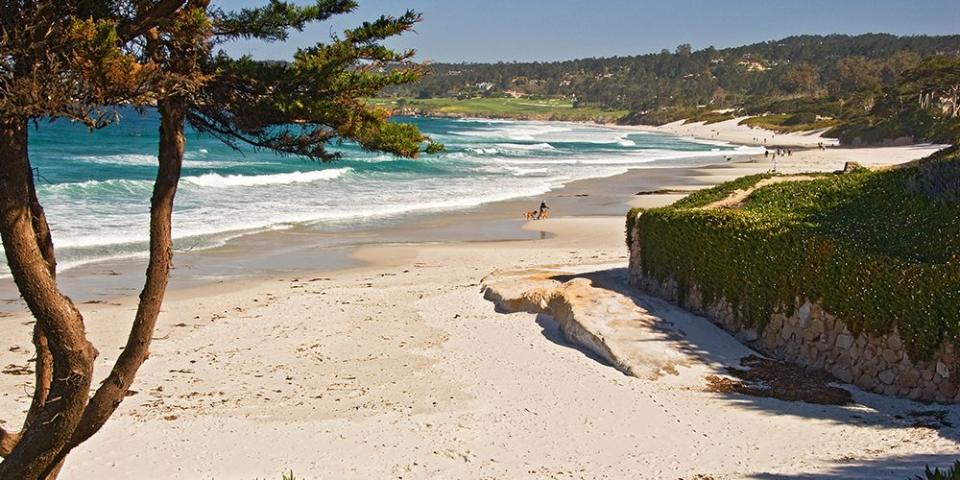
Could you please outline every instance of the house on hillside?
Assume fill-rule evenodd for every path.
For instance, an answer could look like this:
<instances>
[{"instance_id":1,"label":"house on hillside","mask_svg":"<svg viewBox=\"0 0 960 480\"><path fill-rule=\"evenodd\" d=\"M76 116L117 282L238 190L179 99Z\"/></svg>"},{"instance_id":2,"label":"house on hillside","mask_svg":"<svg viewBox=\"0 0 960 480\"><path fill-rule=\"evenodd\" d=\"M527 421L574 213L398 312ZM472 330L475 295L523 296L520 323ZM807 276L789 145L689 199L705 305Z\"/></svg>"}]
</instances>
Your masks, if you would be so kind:
<instances>
[{"instance_id":1,"label":"house on hillside","mask_svg":"<svg viewBox=\"0 0 960 480\"><path fill-rule=\"evenodd\" d=\"M738 62L738 66L739 65L743 67L748 71L754 72L755 71L759 72L766 71L767 67L763 64L755 60L745 59Z\"/></svg>"}]
</instances>

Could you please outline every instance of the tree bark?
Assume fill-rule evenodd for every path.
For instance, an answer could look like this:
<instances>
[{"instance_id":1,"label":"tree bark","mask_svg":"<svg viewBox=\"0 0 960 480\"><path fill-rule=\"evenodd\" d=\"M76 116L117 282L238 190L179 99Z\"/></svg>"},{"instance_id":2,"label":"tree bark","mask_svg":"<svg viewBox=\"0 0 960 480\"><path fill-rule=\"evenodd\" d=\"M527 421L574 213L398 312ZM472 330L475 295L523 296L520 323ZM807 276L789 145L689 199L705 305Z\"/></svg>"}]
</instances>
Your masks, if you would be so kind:
<instances>
[{"instance_id":1,"label":"tree bark","mask_svg":"<svg viewBox=\"0 0 960 480\"><path fill-rule=\"evenodd\" d=\"M35 368L35 384L31 405L25 418L21 431L25 431L36 418L45 403L48 396L52 379L53 359L49 349L47 337L38 324L34 324L33 337L36 355ZM38 199L34 182L31 174L29 187L32 221L36 235L37 242L51 275L56 276L56 263L51 234L46 220L45 213ZM7 457L20 438L20 433L12 434L0 429L0 457Z\"/></svg>"},{"instance_id":2,"label":"tree bark","mask_svg":"<svg viewBox=\"0 0 960 480\"><path fill-rule=\"evenodd\" d=\"M80 420L66 443L56 452L37 478L54 479L68 452L97 432L125 398L138 369L149 355L149 348L167 285L173 256L172 233L171 229L173 204L181 173L185 142L183 131L187 106L181 98L174 98L160 104L161 119L158 172L151 201L150 254L145 284L140 296L140 302L126 346L110 373L87 404ZM55 258L47 224L31 182L29 190L32 195L31 209L37 248L41 253L53 279L55 274ZM42 378L49 377L49 369L41 367L42 352L46 351L47 339L38 323L35 333L35 343L38 349L38 382L30 412L40 412L46 399L47 383ZM0 441L15 446L20 438L18 434L5 434ZM28 413L24 431L36 414Z\"/></svg>"},{"instance_id":3,"label":"tree bark","mask_svg":"<svg viewBox=\"0 0 960 480\"><path fill-rule=\"evenodd\" d=\"M8 455L12 452L13 448L18 442L20 437L19 433L11 433L0 427L0 458L6 457Z\"/></svg>"},{"instance_id":4,"label":"tree bark","mask_svg":"<svg viewBox=\"0 0 960 480\"><path fill-rule=\"evenodd\" d=\"M71 301L59 291L50 267L38 242L31 205L35 196L31 194L32 175L27 154L27 123L25 118L5 118L0 121L0 231L9 267L20 292L37 322L37 326L46 337L52 363L50 387L47 397L26 429L21 432L19 440L0 465L0 479L33 479L42 477L56 465L59 453L80 421L88 396L96 351L86 339L82 316Z\"/></svg>"},{"instance_id":5,"label":"tree bark","mask_svg":"<svg viewBox=\"0 0 960 480\"><path fill-rule=\"evenodd\" d=\"M36 354L34 395L28 412L21 430L25 431L36 418L47 400L52 380L53 360L49 347L49 343L46 335L37 322L34 326L33 340ZM38 199L32 167L27 157L27 167L30 172L28 188L29 188L31 217L37 243L51 276L56 278L56 260L51 233L42 207Z\"/></svg>"},{"instance_id":6,"label":"tree bark","mask_svg":"<svg viewBox=\"0 0 960 480\"><path fill-rule=\"evenodd\" d=\"M53 375L53 358L49 346L49 340L37 322L34 326L33 339L36 353L34 394L21 431L27 430L32 422L36 419L48 399Z\"/></svg>"},{"instance_id":7,"label":"tree bark","mask_svg":"<svg viewBox=\"0 0 960 480\"><path fill-rule=\"evenodd\" d=\"M97 432L110 417L125 397L139 368L149 356L149 348L168 282L173 254L173 246L171 233L173 204L180 177L185 145L184 126L187 108L184 99L176 97L161 102L158 106L161 117L159 152L159 164L151 202L149 263L146 272L146 279L133 325L124 350L118 358L110 374L97 390L84 411L82 419L70 440L60 452L59 458L63 459L71 450Z\"/></svg>"}]
</instances>

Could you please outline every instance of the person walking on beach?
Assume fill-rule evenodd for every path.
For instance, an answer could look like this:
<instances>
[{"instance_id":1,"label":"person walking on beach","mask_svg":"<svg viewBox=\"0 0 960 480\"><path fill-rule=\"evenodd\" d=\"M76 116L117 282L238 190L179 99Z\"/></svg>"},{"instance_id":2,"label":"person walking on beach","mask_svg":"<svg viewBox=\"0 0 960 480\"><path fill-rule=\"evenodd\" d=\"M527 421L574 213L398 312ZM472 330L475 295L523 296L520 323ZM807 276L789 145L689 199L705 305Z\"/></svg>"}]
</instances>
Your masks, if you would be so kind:
<instances>
[{"instance_id":1,"label":"person walking on beach","mask_svg":"<svg viewBox=\"0 0 960 480\"><path fill-rule=\"evenodd\" d=\"M542 218L545 212L546 211L550 208L546 205L545 201L541 201L541 205L540 206L537 214L537 218L538 220Z\"/></svg>"}]
</instances>

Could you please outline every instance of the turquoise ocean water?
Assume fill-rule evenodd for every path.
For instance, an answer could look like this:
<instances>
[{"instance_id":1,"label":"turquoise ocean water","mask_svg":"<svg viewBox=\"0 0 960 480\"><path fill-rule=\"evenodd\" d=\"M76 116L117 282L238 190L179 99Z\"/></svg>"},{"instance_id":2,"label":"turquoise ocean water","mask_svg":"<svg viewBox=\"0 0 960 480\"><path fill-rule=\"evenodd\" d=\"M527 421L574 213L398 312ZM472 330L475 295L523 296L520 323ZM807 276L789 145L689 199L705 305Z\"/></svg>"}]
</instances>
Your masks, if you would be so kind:
<instances>
[{"instance_id":1,"label":"turquoise ocean water","mask_svg":"<svg viewBox=\"0 0 960 480\"><path fill-rule=\"evenodd\" d=\"M342 159L332 163L318 163L307 159L245 149L238 152L212 138L188 132L183 176L175 207L174 230L176 248L193 250L214 247L239 235L300 225L326 230L348 227L374 221L398 221L414 213L460 209L504 199L537 195L576 179L615 175L637 166L692 164L710 162L726 156L757 153L756 149L597 126L560 123L421 118L400 118L418 124L422 130L447 146L445 153L409 160L364 151L351 144L341 145ZM41 124L30 132L30 156L37 171L38 191L50 219L61 269L95 261L144 255L147 247L149 198L155 173L158 122L155 113L139 114L128 110L118 124L92 133L82 126L63 121Z\"/></svg>"}]
</instances>

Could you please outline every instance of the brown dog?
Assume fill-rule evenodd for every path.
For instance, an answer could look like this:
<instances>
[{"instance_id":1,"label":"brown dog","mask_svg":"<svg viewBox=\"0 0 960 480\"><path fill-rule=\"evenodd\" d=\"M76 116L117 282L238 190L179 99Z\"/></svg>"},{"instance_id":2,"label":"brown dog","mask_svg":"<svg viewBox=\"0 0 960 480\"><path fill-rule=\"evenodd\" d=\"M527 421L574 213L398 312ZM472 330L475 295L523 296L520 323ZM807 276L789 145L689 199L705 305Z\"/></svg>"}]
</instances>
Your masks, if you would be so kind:
<instances>
[{"instance_id":1,"label":"brown dog","mask_svg":"<svg viewBox=\"0 0 960 480\"><path fill-rule=\"evenodd\" d=\"M524 214L525 220L536 220L545 219L549 218L549 210L545 210L541 213L536 210L532 211L529 211Z\"/></svg>"}]
</instances>

